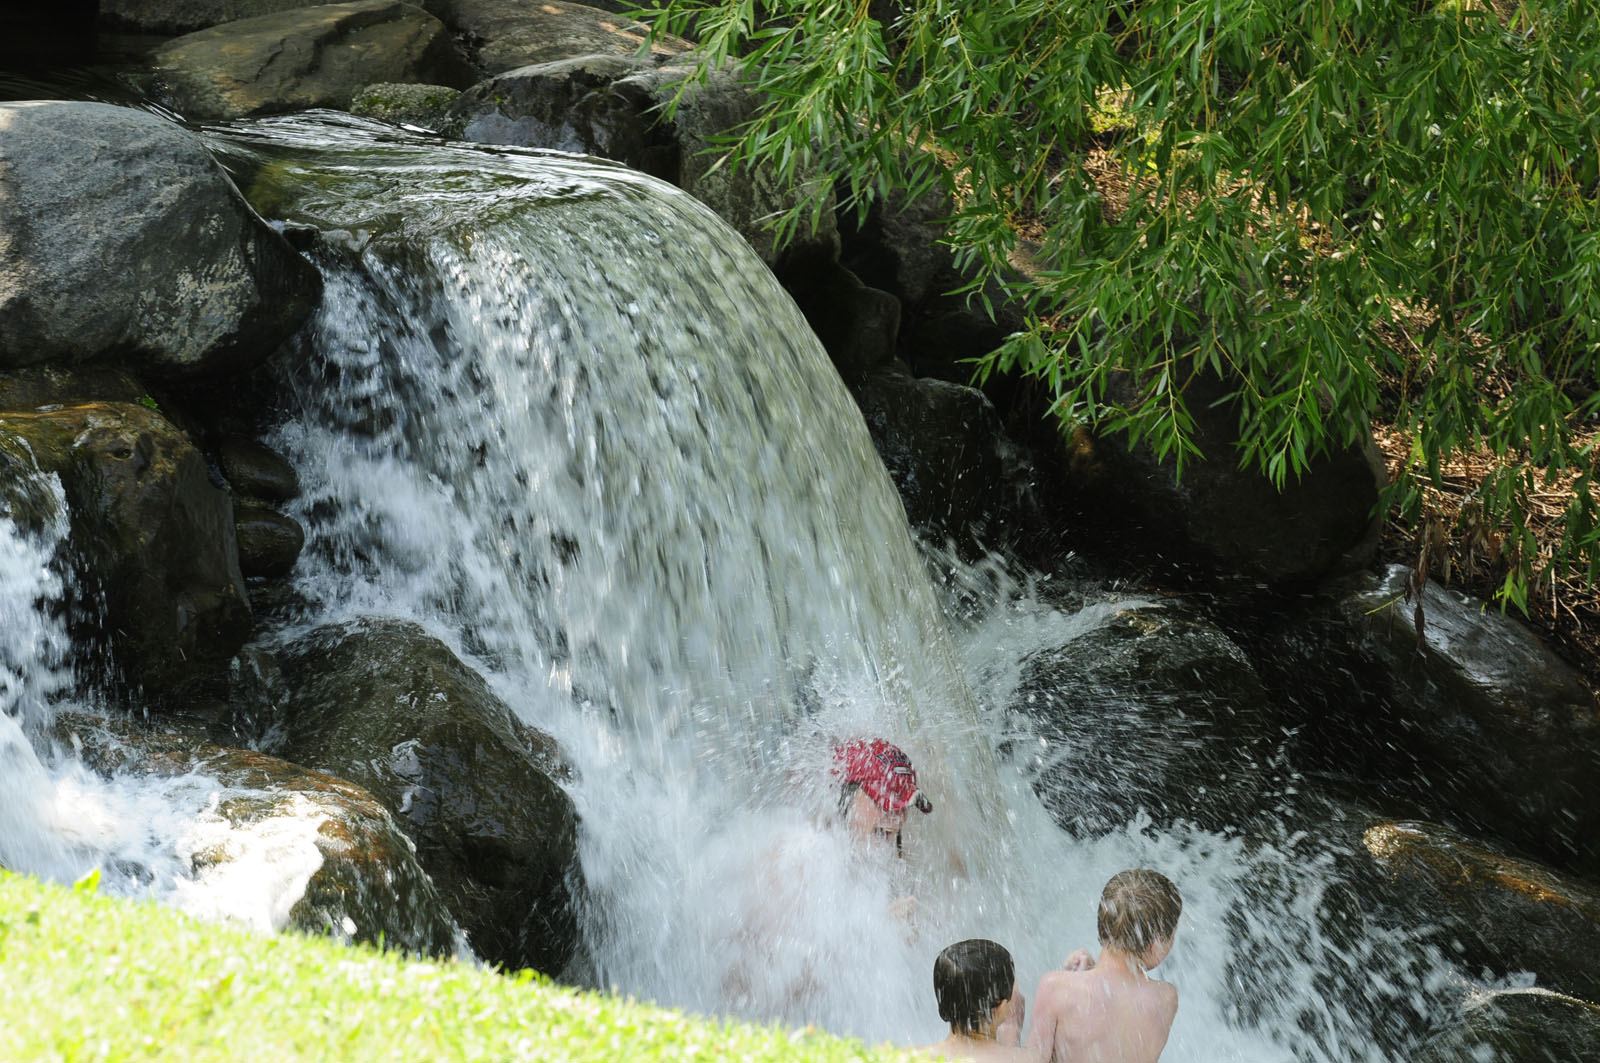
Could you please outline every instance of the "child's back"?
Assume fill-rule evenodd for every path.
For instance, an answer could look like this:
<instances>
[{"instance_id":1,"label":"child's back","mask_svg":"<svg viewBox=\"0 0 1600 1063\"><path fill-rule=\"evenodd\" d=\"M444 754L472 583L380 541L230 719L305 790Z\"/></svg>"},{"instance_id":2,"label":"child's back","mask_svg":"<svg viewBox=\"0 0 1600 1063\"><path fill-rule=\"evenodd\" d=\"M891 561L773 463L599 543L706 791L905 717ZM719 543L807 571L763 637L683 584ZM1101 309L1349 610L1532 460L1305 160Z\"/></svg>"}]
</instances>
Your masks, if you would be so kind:
<instances>
[{"instance_id":1,"label":"child's back","mask_svg":"<svg viewBox=\"0 0 1600 1063\"><path fill-rule=\"evenodd\" d=\"M1146 972L1164 960L1171 947L1183 903L1173 882L1157 872L1141 869L1121 872L1108 882L1101 899L1097 923L1102 950L1098 963L1069 959L1067 969L1050 972L1041 978L1034 1000L1035 1023L1028 1044L1040 1059L1057 1063L1156 1063L1167 1041L1177 1008L1177 990L1169 984L1149 977Z\"/></svg>"},{"instance_id":2,"label":"child's back","mask_svg":"<svg viewBox=\"0 0 1600 1063\"><path fill-rule=\"evenodd\" d=\"M1083 971L1057 971L1046 974L1039 983L1034 1004L1036 1019L1030 1044L1038 1056L1061 1063L1156 1063L1166 1042L1177 1008L1177 990L1169 984L1151 978L1107 949L1096 968Z\"/></svg>"}]
</instances>

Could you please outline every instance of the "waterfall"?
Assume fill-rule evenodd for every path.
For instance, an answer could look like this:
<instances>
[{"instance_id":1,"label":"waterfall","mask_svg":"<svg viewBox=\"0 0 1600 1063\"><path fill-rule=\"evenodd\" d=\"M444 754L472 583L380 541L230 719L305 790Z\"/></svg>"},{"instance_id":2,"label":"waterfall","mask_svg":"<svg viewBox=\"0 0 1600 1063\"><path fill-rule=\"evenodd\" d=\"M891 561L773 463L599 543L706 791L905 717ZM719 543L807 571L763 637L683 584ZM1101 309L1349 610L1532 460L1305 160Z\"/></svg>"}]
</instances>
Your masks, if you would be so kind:
<instances>
[{"instance_id":1,"label":"waterfall","mask_svg":"<svg viewBox=\"0 0 1600 1063\"><path fill-rule=\"evenodd\" d=\"M572 763L588 901L583 959L568 977L673 1006L796 1023L910 1045L940 1039L929 974L935 953L959 937L992 936L1012 949L1024 991L1075 947L1094 945L1094 905L1105 879L1128 866L1157 866L1181 884L1186 904L1175 950L1162 972L1183 994L1167 1060L1383 1060L1455 991L1462 975L1418 940L1419 928L1327 929L1336 853L1291 829L1250 838L1135 821L1094 840L1064 834L1034 794L1021 750L1036 739L1003 714L1029 655L1087 631L1096 614L1007 591L953 627L853 403L799 312L746 244L689 196L622 167L567 155L451 145L345 117L313 113L208 130L209 142L254 200L291 225L315 227L326 292L276 445L294 461L304 489L295 512L309 536L294 579L304 607L276 638L356 615L415 619L474 666L523 720L554 735ZM909 750L935 811L908 824L904 857L856 852L835 825L828 768L835 740L881 734ZM161 827L119 828L139 838L149 892L215 915L233 885L196 883L180 857L205 815L204 778L151 793L129 779L102 783L101 802L164 801ZM16 581L27 601L49 599L48 542L0 525L0 581ZM8 698L32 704L56 697L61 642L3 636L4 663L37 688ZM65 756L39 767L57 788L75 769ZM234 908L276 910L294 884ZM904 922L887 912L906 893L919 903Z\"/></svg>"}]
</instances>

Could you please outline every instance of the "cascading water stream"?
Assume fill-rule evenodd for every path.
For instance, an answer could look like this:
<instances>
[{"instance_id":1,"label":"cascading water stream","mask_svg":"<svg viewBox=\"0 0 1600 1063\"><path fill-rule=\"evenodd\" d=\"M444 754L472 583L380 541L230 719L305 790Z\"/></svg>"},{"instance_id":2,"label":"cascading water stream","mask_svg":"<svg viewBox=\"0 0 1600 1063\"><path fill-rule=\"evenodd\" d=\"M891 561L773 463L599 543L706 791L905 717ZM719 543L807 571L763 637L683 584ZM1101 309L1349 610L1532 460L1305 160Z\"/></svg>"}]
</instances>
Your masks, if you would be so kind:
<instances>
[{"instance_id":1,"label":"cascading water stream","mask_svg":"<svg viewBox=\"0 0 1600 1063\"><path fill-rule=\"evenodd\" d=\"M343 117L310 115L210 130L210 142L259 204L283 220L320 229L326 290L307 363L294 380L299 406L275 442L295 460L304 490L297 514L310 534L295 580L306 605L282 638L335 619L372 614L416 619L477 669L524 720L554 735L572 763L588 892L583 963L569 975L671 1005L794 1022L908 1044L941 1037L927 974L937 950L959 937L990 936L1012 948L1025 991L1072 948L1094 944L1093 906L1105 878L1127 866L1158 866L1180 883L1187 902L1176 949L1162 971L1183 993L1167 1060L1390 1059L1459 988L1460 975L1406 930L1329 928L1334 852L1290 831L1252 839L1136 822L1090 841L1062 833L1033 792L1021 754L1038 740L1004 714L1032 652L1069 642L1094 624L1097 608L1063 609L1001 589L977 619L952 629L855 407L799 313L744 242L683 193L616 166L568 156L445 145ZM908 826L905 860L854 851L833 823L827 767L835 738L880 733L911 751L936 810ZM198 908L176 838L205 817L190 796L164 794L176 825L141 857L151 892ZM24 581L6 600L47 601L49 543L0 525L0 581ZM36 655L7 640L5 666L36 686L9 700L2 729L53 696L64 644L45 639ZM910 892L920 903L909 923L888 915L890 900ZM41 768L58 785L73 769L68 758ZM136 789L109 785L112 804Z\"/></svg>"}]
</instances>

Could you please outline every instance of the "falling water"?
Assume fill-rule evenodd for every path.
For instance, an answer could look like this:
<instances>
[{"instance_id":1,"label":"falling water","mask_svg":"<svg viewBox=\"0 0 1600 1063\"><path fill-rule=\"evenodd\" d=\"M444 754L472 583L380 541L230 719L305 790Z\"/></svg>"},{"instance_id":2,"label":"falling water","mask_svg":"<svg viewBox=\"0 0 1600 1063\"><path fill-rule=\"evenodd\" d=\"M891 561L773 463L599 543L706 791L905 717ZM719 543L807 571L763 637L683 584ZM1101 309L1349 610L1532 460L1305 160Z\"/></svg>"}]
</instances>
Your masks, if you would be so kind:
<instances>
[{"instance_id":1,"label":"falling water","mask_svg":"<svg viewBox=\"0 0 1600 1063\"><path fill-rule=\"evenodd\" d=\"M907 1044L941 1037L928 979L934 954L958 937L993 936L1013 949L1025 989L1072 948L1094 945L1093 906L1105 878L1126 866L1158 866L1180 883L1187 901L1175 951L1163 970L1183 994L1169 1060L1388 1059L1457 988L1461 976L1405 929L1334 920L1337 852L1287 828L1227 835L1136 820L1092 840L1064 834L1034 794L1026 750L1038 739L1005 713L1031 653L1082 637L1107 607L1059 607L1004 587L973 617L952 626L855 407L799 313L748 247L691 197L623 168L569 156L446 145L345 118L311 114L211 131L211 142L256 202L291 224L316 227L326 290L307 365L295 373L296 409L274 441L293 458L305 489L296 513L310 534L295 580L307 606L284 636L354 614L413 618L455 648L524 719L556 736L572 763L588 892L583 959L568 976L691 1009L800 1023ZM834 740L866 732L890 737L911 752L936 810L908 826L905 858L856 850L835 826L826 769ZM0 579L32 578L30 601L49 597L48 577L10 529ZM47 678L59 664L59 645L25 668ZM919 901L904 921L887 911L904 894ZM187 881L180 866L151 880Z\"/></svg>"}]
</instances>

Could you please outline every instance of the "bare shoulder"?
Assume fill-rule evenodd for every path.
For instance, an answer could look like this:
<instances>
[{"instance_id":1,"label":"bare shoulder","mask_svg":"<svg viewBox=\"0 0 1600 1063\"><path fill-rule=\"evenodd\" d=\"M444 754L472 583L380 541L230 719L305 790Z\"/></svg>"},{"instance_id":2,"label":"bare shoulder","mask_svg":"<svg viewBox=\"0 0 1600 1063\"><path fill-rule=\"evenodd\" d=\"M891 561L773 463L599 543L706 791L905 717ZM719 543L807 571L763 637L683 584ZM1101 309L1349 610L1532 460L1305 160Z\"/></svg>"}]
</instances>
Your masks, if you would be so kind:
<instances>
[{"instance_id":1,"label":"bare shoulder","mask_svg":"<svg viewBox=\"0 0 1600 1063\"><path fill-rule=\"evenodd\" d=\"M1152 980L1152 986L1155 991L1155 997L1164 1013L1169 1019L1176 1014L1178 1006L1178 989L1172 984L1164 981Z\"/></svg>"}]
</instances>

